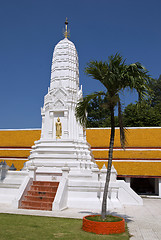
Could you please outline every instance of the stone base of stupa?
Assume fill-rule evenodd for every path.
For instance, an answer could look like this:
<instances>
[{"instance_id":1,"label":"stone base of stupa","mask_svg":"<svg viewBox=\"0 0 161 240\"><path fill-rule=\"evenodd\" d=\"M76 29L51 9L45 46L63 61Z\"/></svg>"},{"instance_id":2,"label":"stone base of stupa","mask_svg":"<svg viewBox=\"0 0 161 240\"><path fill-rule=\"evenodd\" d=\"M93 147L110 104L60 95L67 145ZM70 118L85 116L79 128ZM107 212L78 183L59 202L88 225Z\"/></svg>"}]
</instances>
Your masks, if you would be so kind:
<instances>
[{"instance_id":1,"label":"stone base of stupa","mask_svg":"<svg viewBox=\"0 0 161 240\"><path fill-rule=\"evenodd\" d=\"M97 165L93 163L89 164L78 164L78 166L75 165L70 168L67 163L60 169L62 170L57 170L56 167L50 167L47 163L45 167L39 166L31 165L26 168L26 170L20 172L16 172L16 175L10 171L7 174L5 179L1 182L0 191L0 204L8 203L11 207L18 208L26 192L30 187L33 181L43 181L60 182L56 193L55 198L52 204L52 210L62 210L66 208L93 209L97 210L101 210L102 201L106 175L107 170L104 166L100 171L97 166ZM116 180L117 174L116 170L112 166L108 196L108 209L120 208L124 205L142 205L143 203L141 197L136 194L128 185L125 181L121 180Z\"/></svg>"}]
</instances>

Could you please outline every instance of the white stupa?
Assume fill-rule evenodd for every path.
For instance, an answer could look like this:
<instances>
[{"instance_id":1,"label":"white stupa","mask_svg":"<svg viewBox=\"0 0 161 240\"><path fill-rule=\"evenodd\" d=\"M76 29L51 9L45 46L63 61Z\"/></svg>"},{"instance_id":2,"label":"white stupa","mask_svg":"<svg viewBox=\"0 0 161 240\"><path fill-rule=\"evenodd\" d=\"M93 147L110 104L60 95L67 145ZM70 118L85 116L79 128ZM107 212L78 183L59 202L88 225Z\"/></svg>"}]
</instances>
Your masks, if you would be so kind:
<instances>
[{"instance_id":1,"label":"white stupa","mask_svg":"<svg viewBox=\"0 0 161 240\"><path fill-rule=\"evenodd\" d=\"M35 164L38 168L37 172L46 171L51 172L56 170L59 171L66 163L71 168L78 168L81 164L85 168L90 168L94 160L89 145L86 140L85 132L80 124L76 121L75 112L75 108L78 101L82 96L82 87L79 89L79 72L78 55L75 46L67 37L68 33L66 24L65 38L58 43L55 47L53 54L50 86L47 94L44 98L44 105L41 110L42 122L41 139L36 142L29 158L30 160L27 164L27 166ZM56 125L58 125L58 120L61 133L57 137Z\"/></svg>"}]
</instances>

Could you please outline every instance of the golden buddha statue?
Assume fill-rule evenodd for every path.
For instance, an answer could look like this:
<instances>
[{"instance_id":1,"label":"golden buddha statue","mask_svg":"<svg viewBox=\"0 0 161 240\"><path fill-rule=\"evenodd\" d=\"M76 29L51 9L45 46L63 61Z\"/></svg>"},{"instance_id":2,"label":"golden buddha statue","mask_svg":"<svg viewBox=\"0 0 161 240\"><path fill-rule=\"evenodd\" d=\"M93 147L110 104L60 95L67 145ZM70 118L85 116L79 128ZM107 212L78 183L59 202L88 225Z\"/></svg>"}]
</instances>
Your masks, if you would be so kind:
<instances>
[{"instance_id":1,"label":"golden buddha statue","mask_svg":"<svg viewBox=\"0 0 161 240\"><path fill-rule=\"evenodd\" d=\"M62 135L62 125L60 121L60 120L59 116L56 123L56 139L60 139Z\"/></svg>"}]
</instances>

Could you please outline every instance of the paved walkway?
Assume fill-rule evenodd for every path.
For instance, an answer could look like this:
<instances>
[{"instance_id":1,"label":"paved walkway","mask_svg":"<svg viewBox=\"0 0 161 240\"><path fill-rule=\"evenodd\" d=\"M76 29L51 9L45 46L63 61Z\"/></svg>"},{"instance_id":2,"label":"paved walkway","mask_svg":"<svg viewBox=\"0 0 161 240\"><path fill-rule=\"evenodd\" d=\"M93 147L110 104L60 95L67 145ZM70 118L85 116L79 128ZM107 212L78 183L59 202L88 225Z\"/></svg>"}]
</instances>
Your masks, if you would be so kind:
<instances>
[{"instance_id":1,"label":"paved walkway","mask_svg":"<svg viewBox=\"0 0 161 240\"><path fill-rule=\"evenodd\" d=\"M128 224L129 230L131 235L133 235L134 236L129 239L132 240L161 240L161 199L144 199L144 205L142 206L137 206L125 207L124 210L125 217Z\"/></svg>"},{"instance_id":2,"label":"paved walkway","mask_svg":"<svg viewBox=\"0 0 161 240\"><path fill-rule=\"evenodd\" d=\"M142 201L144 201L144 205L142 206L127 206L123 208L119 209L113 209L115 210L109 213L111 213L115 215L124 217L125 218L128 225L129 231L132 236L129 240L161 240L161 199L146 199L146 198ZM16 209L11 209L6 205L1 205L0 208L0 213L8 213L28 215L36 215L43 216L58 217L77 218L81 218L86 215L92 214L97 212L90 210L67 209L63 211L53 211L55 212L48 211L26 210L20 209L14 210Z\"/></svg>"}]
</instances>

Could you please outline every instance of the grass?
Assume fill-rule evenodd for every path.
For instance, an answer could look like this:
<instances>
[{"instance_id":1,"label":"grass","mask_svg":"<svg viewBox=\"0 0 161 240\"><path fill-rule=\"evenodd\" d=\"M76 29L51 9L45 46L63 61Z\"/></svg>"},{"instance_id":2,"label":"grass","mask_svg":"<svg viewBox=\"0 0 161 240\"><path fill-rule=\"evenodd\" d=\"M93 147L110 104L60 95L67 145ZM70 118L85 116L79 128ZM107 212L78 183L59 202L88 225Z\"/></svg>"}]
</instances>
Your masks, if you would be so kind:
<instances>
[{"instance_id":1,"label":"grass","mask_svg":"<svg viewBox=\"0 0 161 240\"><path fill-rule=\"evenodd\" d=\"M90 216L85 218L92 221L103 222L117 222L122 221L122 218L116 217L111 215L107 215L105 219L102 219L100 215L96 215L94 216Z\"/></svg>"},{"instance_id":2,"label":"grass","mask_svg":"<svg viewBox=\"0 0 161 240\"><path fill-rule=\"evenodd\" d=\"M57 218L52 217L30 216L23 215L5 214L0 214L0 223L1 227L0 236L0 240L36 240L34 239L43 240L47 240L58 239L69 240L73 239L80 240L80 239L85 240L105 240L103 239L110 240L129 240L129 235L127 229L125 233L112 235L97 235L93 233L84 232L81 228L82 226L82 220L80 219Z\"/></svg>"}]
</instances>

